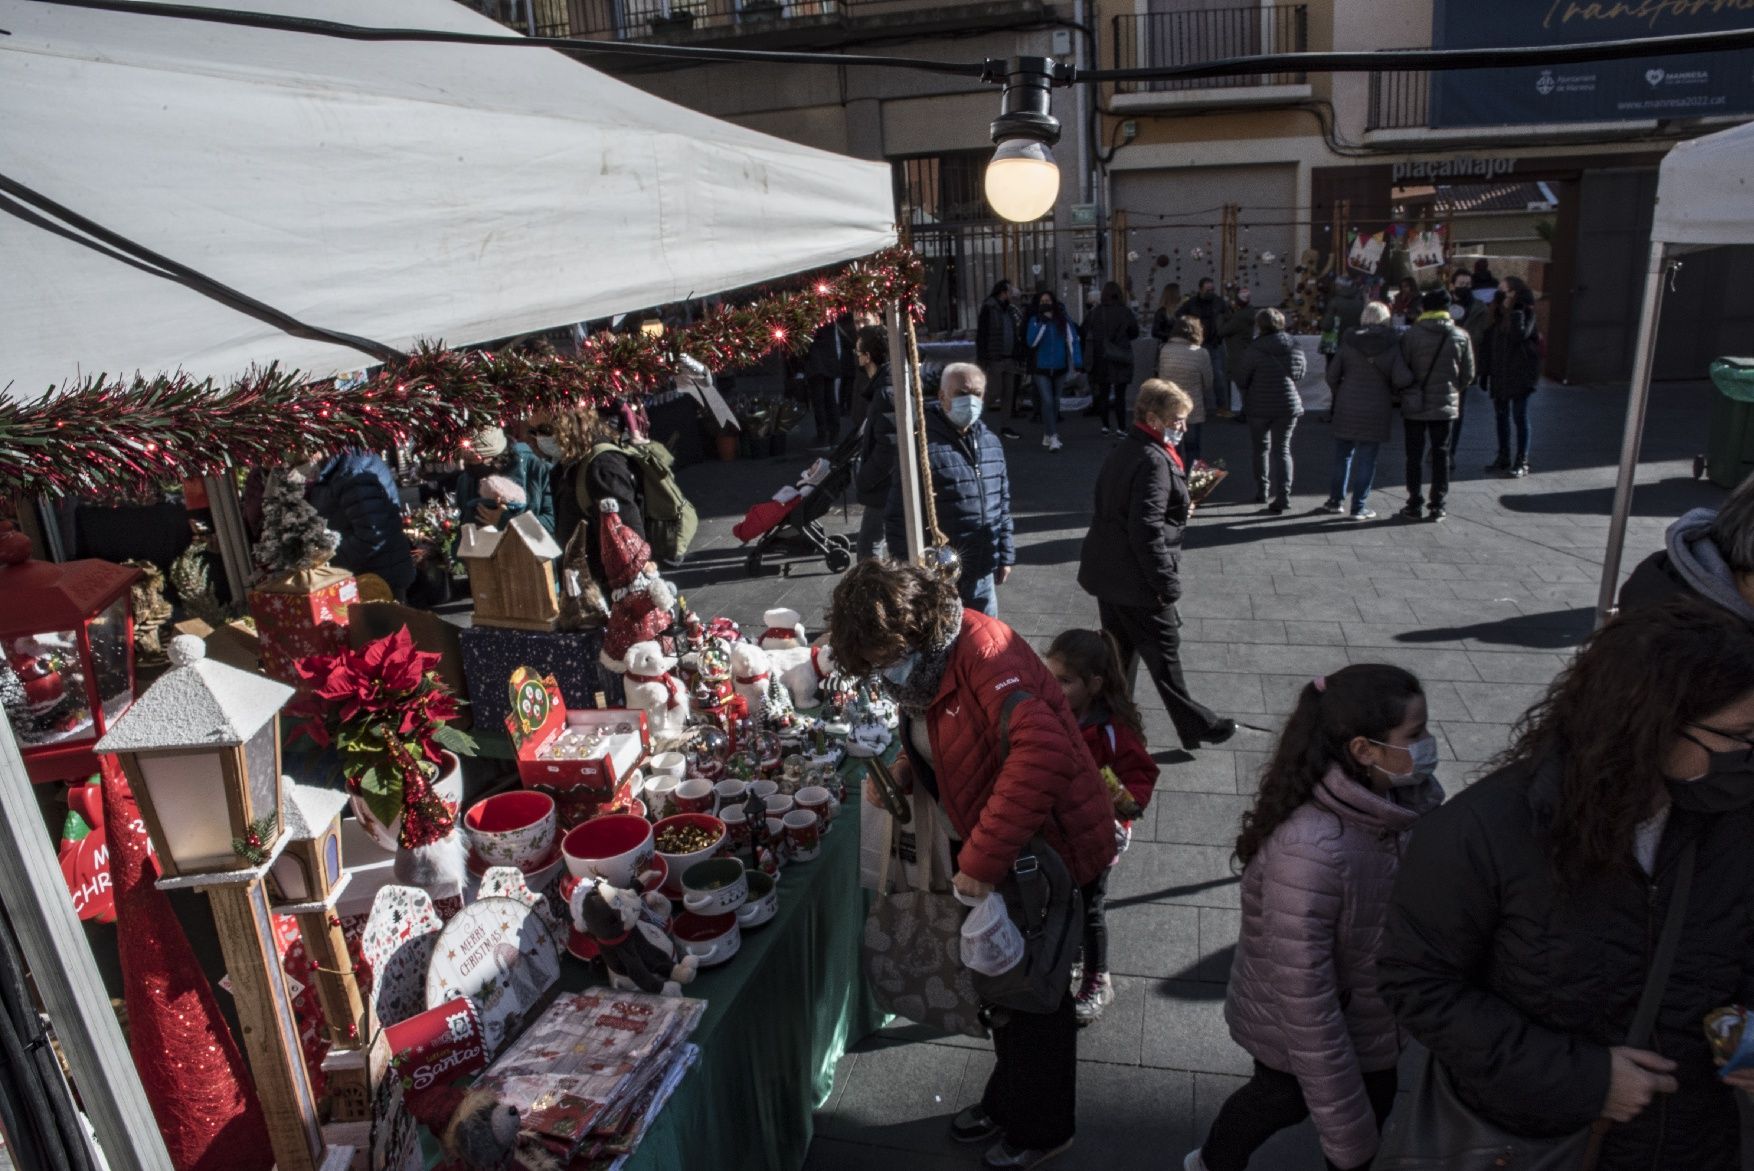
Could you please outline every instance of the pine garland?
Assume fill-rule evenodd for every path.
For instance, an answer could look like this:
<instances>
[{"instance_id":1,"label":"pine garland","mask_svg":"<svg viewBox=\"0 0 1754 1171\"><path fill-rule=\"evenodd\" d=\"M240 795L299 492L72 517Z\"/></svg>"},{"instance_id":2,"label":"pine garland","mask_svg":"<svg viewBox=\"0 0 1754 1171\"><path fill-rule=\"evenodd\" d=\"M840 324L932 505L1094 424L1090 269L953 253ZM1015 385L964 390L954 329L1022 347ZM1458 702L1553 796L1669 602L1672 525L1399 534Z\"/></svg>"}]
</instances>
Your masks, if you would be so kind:
<instances>
[{"instance_id":1,"label":"pine garland","mask_svg":"<svg viewBox=\"0 0 1754 1171\"><path fill-rule=\"evenodd\" d=\"M478 428L538 411L647 395L666 387L686 353L716 372L748 366L776 348L801 353L821 325L842 312L878 312L893 300L911 303L923 284L923 266L911 251L894 247L802 289L722 312L665 336L604 333L587 339L578 357L524 353L447 350L440 344L424 345L402 365L384 369L363 385L345 390L274 366L252 371L227 388L180 373L121 381L102 374L47 393L36 401L0 403L0 492L30 495L141 491L161 483L214 474L235 466L279 466L355 447L384 451L410 441L424 451L453 453Z\"/></svg>"}]
</instances>

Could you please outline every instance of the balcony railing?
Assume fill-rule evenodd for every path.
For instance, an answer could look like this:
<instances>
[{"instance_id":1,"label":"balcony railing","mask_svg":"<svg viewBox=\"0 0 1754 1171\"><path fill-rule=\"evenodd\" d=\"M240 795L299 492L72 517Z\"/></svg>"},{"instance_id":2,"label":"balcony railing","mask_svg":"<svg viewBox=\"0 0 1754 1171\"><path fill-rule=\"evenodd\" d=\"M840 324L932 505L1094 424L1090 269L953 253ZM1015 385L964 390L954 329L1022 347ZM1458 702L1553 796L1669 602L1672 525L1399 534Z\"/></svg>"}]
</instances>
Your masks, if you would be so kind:
<instances>
[{"instance_id":1,"label":"balcony railing","mask_svg":"<svg viewBox=\"0 0 1754 1171\"><path fill-rule=\"evenodd\" d=\"M1307 5L1262 5L1115 16L1113 20L1113 65L1121 69L1190 65L1227 58L1306 51L1308 43ZM1116 84L1118 93L1158 93L1195 90L1305 84L1306 75L1299 73L1248 74L1211 78L1125 82Z\"/></svg>"},{"instance_id":2,"label":"balcony railing","mask_svg":"<svg viewBox=\"0 0 1754 1171\"><path fill-rule=\"evenodd\" d=\"M1430 125L1429 91L1430 75L1428 71L1388 71L1370 73L1368 130L1424 129Z\"/></svg>"},{"instance_id":3,"label":"balcony railing","mask_svg":"<svg viewBox=\"0 0 1754 1171\"><path fill-rule=\"evenodd\" d=\"M463 0L512 28L537 35L637 41L683 41L812 36L811 30L966 22L954 5L947 7L938 0ZM971 16L975 23L1004 23L1039 16L1046 0L1019 0L1014 4L984 4L969 6L981 12Z\"/></svg>"}]
</instances>

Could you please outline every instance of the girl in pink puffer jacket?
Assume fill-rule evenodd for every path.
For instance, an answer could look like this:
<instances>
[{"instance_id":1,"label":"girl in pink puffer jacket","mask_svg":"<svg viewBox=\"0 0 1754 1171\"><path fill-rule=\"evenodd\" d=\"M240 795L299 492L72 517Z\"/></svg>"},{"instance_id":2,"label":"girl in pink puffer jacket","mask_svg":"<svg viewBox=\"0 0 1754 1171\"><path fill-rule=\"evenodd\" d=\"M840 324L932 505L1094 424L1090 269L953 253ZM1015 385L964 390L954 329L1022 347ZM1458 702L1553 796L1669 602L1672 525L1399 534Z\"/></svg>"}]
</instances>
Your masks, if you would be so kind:
<instances>
[{"instance_id":1,"label":"girl in pink puffer jacket","mask_svg":"<svg viewBox=\"0 0 1754 1171\"><path fill-rule=\"evenodd\" d=\"M1224 1011L1232 1036L1254 1059L1254 1077L1226 1101L1203 1145L1185 1158L1184 1171L1244 1171L1252 1154L1278 1131L1312 1116L1330 1170L1366 1168L1376 1153L1382 1123L1394 1100L1401 1036L1377 988L1376 969L1390 893L1405 838L1419 816L1440 804L1444 793L1435 780L1436 741L1426 728L1427 705L1418 679L1398 667L1361 663L1306 684L1263 774L1254 807L1244 818L1236 852L1242 864L1242 922Z\"/></svg>"}]
</instances>

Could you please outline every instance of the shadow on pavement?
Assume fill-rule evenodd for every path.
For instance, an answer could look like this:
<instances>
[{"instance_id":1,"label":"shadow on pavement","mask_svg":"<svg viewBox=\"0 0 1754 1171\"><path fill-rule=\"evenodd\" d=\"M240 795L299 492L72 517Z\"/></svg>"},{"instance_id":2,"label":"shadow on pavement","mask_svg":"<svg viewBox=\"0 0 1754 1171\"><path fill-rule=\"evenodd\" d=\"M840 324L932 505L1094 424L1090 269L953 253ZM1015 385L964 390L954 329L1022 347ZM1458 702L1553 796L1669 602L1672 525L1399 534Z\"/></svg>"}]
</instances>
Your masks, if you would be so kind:
<instances>
[{"instance_id":1,"label":"shadow on pavement","mask_svg":"<svg viewBox=\"0 0 1754 1171\"><path fill-rule=\"evenodd\" d=\"M1675 518L1694 508L1719 506L1723 502L1724 491L1709 481L1678 477L1647 485L1639 485L1633 495L1631 515L1643 517ZM1562 491L1547 491L1519 494L1504 493L1499 498L1500 505L1508 511L1528 514L1607 515L1611 512L1614 495L1613 487Z\"/></svg>"},{"instance_id":2,"label":"shadow on pavement","mask_svg":"<svg viewBox=\"0 0 1754 1171\"><path fill-rule=\"evenodd\" d=\"M1461 626L1439 627L1405 632L1395 636L1398 642L1417 643L1470 639L1482 642L1533 649L1552 650L1578 646L1593 628L1595 613L1593 608L1583 607Z\"/></svg>"}]
</instances>

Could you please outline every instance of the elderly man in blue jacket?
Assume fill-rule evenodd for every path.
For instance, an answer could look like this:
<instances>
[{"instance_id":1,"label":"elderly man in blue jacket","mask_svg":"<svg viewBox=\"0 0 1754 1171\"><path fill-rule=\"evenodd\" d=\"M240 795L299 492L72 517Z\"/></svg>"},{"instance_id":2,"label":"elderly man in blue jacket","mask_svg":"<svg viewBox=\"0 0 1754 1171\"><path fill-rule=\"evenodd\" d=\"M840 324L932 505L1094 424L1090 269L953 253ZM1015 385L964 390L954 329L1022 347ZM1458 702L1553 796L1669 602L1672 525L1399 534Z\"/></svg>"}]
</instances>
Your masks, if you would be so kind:
<instances>
[{"instance_id":1,"label":"elderly man in blue jacket","mask_svg":"<svg viewBox=\"0 0 1754 1171\"><path fill-rule=\"evenodd\" d=\"M1015 556L1011 495L1005 456L1000 438L982 422L986 379L980 367L971 363L952 363L943 369L935 402L929 403L925 412L927 455L938 525L961 559L959 590L964 605L997 618L996 588L1010 576ZM900 478L891 484L886 519L886 538L891 551L906 548Z\"/></svg>"}]
</instances>

